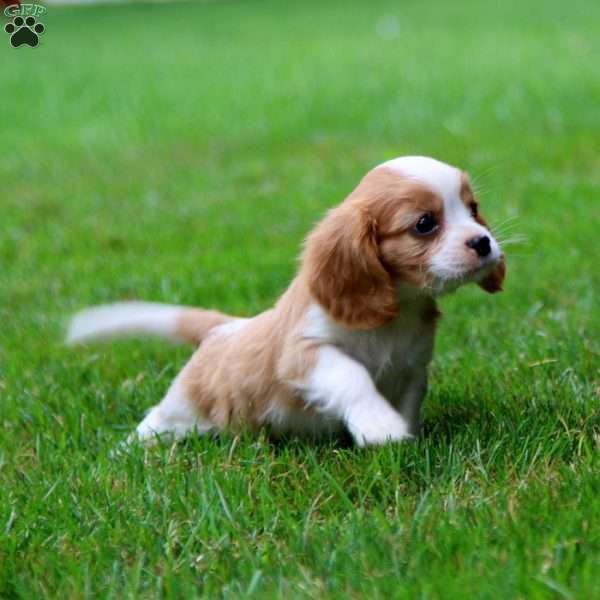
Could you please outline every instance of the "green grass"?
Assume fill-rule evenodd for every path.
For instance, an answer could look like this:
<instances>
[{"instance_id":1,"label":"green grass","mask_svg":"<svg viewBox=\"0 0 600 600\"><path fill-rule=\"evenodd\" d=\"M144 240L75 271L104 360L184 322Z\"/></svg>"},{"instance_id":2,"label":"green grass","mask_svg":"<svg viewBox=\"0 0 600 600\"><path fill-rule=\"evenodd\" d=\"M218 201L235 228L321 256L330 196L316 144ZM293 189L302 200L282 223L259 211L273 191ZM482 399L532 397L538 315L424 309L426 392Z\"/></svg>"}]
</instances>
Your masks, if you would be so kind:
<instances>
[{"instance_id":1,"label":"green grass","mask_svg":"<svg viewBox=\"0 0 600 600\"><path fill-rule=\"evenodd\" d=\"M578 1L501 2L283 2L247 1L48 10L42 46L13 50L0 39L1 242L0 246L0 598L241 598L600 598L599 236L600 136L600 3ZM515 217L513 232L528 236L528 244L508 247L506 292L492 298L474 287L445 298L422 436L418 443L374 449L230 435L111 458L111 451L164 391L190 351L136 340L73 350L60 344L66 317L85 305L123 298L189 303L249 316L271 305L293 276L301 239L326 208L340 201L366 170L386 159L407 153L432 155L470 170L480 184L484 213L493 224Z\"/></svg>"}]
</instances>

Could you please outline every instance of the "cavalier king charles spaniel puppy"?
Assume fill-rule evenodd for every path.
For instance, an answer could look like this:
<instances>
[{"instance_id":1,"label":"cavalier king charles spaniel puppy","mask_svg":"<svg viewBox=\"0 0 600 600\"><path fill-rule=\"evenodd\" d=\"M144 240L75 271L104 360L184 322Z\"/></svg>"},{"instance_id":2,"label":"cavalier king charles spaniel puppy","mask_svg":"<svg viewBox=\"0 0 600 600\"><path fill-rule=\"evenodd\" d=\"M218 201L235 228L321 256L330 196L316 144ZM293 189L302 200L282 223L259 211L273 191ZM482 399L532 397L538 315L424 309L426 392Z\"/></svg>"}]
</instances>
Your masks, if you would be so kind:
<instances>
[{"instance_id":1,"label":"cavalier king charles spaniel puppy","mask_svg":"<svg viewBox=\"0 0 600 600\"><path fill-rule=\"evenodd\" d=\"M245 427L257 429L266 426L276 433L330 434L346 428L358 445L375 445L410 439L419 433L421 404L426 394L428 365L431 359L438 311L435 298L472 281L490 293L500 291L505 273L504 255L481 214L466 172L428 157L401 157L384 163L370 171L340 205L330 210L306 239L301 265L295 278L274 307L252 318L237 318L217 311L141 302L127 302L91 308L78 313L71 322L67 341L74 343L121 335L152 334L189 342L198 348L172 383L163 400L149 411L130 438L150 442L165 434L179 439L191 432L206 433Z\"/></svg>"}]
</instances>

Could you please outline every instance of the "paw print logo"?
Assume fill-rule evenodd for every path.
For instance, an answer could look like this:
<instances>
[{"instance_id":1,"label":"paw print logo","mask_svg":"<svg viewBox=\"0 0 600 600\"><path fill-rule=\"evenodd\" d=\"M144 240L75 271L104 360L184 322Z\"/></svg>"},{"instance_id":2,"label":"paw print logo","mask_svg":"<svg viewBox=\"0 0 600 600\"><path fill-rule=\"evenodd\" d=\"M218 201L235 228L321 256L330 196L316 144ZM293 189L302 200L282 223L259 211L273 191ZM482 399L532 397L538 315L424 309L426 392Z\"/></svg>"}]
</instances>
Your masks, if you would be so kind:
<instances>
[{"instance_id":1,"label":"paw print logo","mask_svg":"<svg viewBox=\"0 0 600 600\"><path fill-rule=\"evenodd\" d=\"M16 16L11 23L7 23L4 29L10 36L10 43L15 48L25 44L33 48L37 46L39 42L39 36L44 33L45 27L42 23L37 21L35 17L31 16L24 18L20 16Z\"/></svg>"}]
</instances>

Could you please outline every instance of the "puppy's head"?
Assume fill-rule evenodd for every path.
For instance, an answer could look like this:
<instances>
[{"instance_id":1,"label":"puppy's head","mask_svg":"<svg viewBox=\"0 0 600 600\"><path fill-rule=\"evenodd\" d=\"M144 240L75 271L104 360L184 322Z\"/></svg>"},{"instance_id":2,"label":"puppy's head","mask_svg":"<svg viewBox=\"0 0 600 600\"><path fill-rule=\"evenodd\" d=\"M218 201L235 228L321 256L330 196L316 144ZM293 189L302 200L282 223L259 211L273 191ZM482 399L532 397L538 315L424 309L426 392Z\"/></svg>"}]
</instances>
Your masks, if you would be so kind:
<instances>
[{"instance_id":1,"label":"puppy's head","mask_svg":"<svg viewBox=\"0 0 600 600\"><path fill-rule=\"evenodd\" d=\"M329 212L307 239L303 266L311 293L333 318L347 327L357 329L377 328L398 315L398 296L410 292L433 296L452 291L464 283L475 282L490 293L500 291L505 274L505 261L499 246L482 216L467 175L456 168L427 157L404 157L387 162L368 173L358 186L342 204Z\"/></svg>"}]
</instances>

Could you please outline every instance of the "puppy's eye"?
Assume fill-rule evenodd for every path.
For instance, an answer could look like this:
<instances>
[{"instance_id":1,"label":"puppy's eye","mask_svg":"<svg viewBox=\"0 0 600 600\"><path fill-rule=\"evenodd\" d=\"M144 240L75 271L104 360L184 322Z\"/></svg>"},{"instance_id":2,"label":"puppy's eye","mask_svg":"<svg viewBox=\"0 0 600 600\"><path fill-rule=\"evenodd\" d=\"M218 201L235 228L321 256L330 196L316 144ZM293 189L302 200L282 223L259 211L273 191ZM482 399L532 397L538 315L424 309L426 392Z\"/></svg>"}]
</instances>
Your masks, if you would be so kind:
<instances>
[{"instance_id":1,"label":"puppy's eye","mask_svg":"<svg viewBox=\"0 0 600 600\"><path fill-rule=\"evenodd\" d=\"M478 208L477 204L473 202L473 203L470 204L470 208L471 214L473 218L477 218L478 214Z\"/></svg>"},{"instance_id":2,"label":"puppy's eye","mask_svg":"<svg viewBox=\"0 0 600 600\"><path fill-rule=\"evenodd\" d=\"M438 224L436 219L434 215L430 213L426 213L420 218L415 227L415 232L420 235L425 235L429 234L433 232L438 228Z\"/></svg>"}]
</instances>

